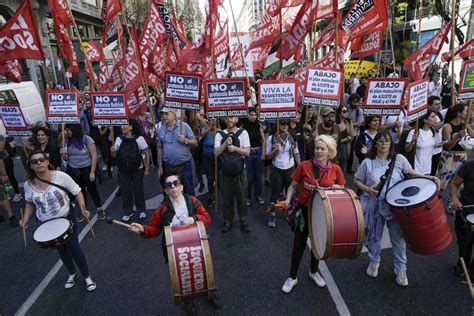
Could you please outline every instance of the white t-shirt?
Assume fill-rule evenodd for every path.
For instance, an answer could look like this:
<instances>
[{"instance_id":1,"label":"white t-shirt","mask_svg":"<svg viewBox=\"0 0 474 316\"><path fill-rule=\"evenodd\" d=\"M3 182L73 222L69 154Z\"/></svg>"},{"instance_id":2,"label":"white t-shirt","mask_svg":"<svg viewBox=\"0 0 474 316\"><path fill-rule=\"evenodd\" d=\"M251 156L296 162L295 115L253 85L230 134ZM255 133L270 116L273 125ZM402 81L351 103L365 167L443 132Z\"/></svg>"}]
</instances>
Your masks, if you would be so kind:
<instances>
[{"instance_id":1,"label":"white t-shirt","mask_svg":"<svg viewBox=\"0 0 474 316\"><path fill-rule=\"evenodd\" d=\"M440 85L436 85L435 82L431 81L429 82L428 91L428 96L436 96L440 97L441 90L441 86Z\"/></svg>"},{"instance_id":2,"label":"white t-shirt","mask_svg":"<svg viewBox=\"0 0 474 316\"><path fill-rule=\"evenodd\" d=\"M170 226L180 226L184 225L184 221L189 217L189 213L187 208L186 201L183 196L183 198L175 202L171 201L173 205L175 211L175 215L172 220Z\"/></svg>"},{"instance_id":3,"label":"white t-shirt","mask_svg":"<svg viewBox=\"0 0 474 316\"><path fill-rule=\"evenodd\" d=\"M437 142L436 139L436 132L434 137L431 129L426 131L423 129L419 129L419 135L417 141L416 151L415 156L414 170L419 173L426 175L428 175L431 173L432 159L434 149ZM416 129L412 129L409 133L407 137L407 143L412 141L415 130Z\"/></svg>"},{"instance_id":4,"label":"white t-shirt","mask_svg":"<svg viewBox=\"0 0 474 316\"><path fill-rule=\"evenodd\" d=\"M272 163L275 167L282 170L286 170L292 168L295 164L294 158L294 154L299 154L298 147L295 141L293 147L293 152L290 152L292 145L289 139L285 142L281 142L280 150L278 154L273 158ZM266 147L266 154L269 155L272 151L275 144L274 144L272 140L273 136L271 135L267 138Z\"/></svg>"},{"instance_id":5,"label":"white t-shirt","mask_svg":"<svg viewBox=\"0 0 474 316\"><path fill-rule=\"evenodd\" d=\"M67 193L55 186L49 185L45 191L36 190L34 186L27 180L24 185L25 195L25 200L35 205L36 211L36 216L40 222L43 222L54 218L65 217L69 214L70 200ZM60 185L67 189L72 195L77 195L81 190L78 184L66 173L59 171L53 171L53 177L50 182Z\"/></svg>"},{"instance_id":6,"label":"white t-shirt","mask_svg":"<svg viewBox=\"0 0 474 316\"><path fill-rule=\"evenodd\" d=\"M137 143L140 151L142 154L142 162L139 169L141 169L145 166L143 166L144 156L144 152L148 149L148 145L145 140L142 136L139 136L136 140ZM115 143L115 147L117 153L119 149L122 142L122 141L121 137L117 137Z\"/></svg>"},{"instance_id":7,"label":"white t-shirt","mask_svg":"<svg viewBox=\"0 0 474 316\"><path fill-rule=\"evenodd\" d=\"M248 132L245 130L243 130L241 134L240 134L238 138L240 143L240 148L244 149L245 148L250 148L250 142ZM222 137L220 133L216 133L215 138L214 144L214 148L219 148L217 147L221 146ZM228 134L228 130L226 129L222 131L226 134Z\"/></svg>"},{"instance_id":8,"label":"white t-shirt","mask_svg":"<svg viewBox=\"0 0 474 316\"><path fill-rule=\"evenodd\" d=\"M358 78L353 78L352 80L351 78L350 86L351 94L352 94L356 93L357 88L360 86L360 82Z\"/></svg>"},{"instance_id":9,"label":"white t-shirt","mask_svg":"<svg viewBox=\"0 0 474 316\"><path fill-rule=\"evenodd\" d=\"M400 124L400 132L404 131L403 130L404 125L406 124L407 120L406 110L402 109L399 115L384 116L382 119L382 125L385 125L394 124L398 117ZM399 142L399 138L397 132L395 132L393 127L390 131L391 136L394 143L396 144Z\"/></svg>"},{"instance_id":10,"label":"white t-shirt","mask_svg":"<svg viewBox=\"0 0 474 316\"><path fill-rule=\"evenodd\" d=\"M433 150L433 155L435 155L440 153L443 151L442 140L442 136L441 132L442 128L439 129L439 130L435 132L436 134L435 138L436 142L435 147ZM447 112L447 109L444 109L440 111L440 113L444 120L445 117ZM436 124L437 124L441 122L442 120L440 119L438 115L437 114L435 118Z\"/></svg>"}]
</instances>

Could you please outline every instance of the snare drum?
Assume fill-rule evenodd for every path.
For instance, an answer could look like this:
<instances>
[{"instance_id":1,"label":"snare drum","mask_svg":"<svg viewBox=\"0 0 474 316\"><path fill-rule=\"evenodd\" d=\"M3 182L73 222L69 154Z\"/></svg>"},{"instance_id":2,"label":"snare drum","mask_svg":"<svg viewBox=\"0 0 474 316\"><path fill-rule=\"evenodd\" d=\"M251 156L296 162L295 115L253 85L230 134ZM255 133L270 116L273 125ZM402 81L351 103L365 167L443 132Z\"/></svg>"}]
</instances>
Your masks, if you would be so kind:
<instances>
[{"instance_id":1,"label":"snare drum","mask_svg":"<svg viewBox=\"0 0 474 316\"><path fill-rule=\"evenodd\" d=\"M453 237L445 212L444 206L438 194L438 189L436 184L432 179L416 177L404 180L398 183L389 189L386 195L386 200L390 207L401 229L408 247L412 251L419 254L431 254L439 252L449 246L453 239Z\"/></svg>"},{"instance_id":2,"label":"snare drum","mask_svg":"<svg viewBox=\"0 0 474 316\"><path fill-rule=\"evenodd\" d=\"M313 255L318 259L323 260L330 257L339 258L357 258L360 254L362 249L365 236L365 223L361 205L357 196L351 189L342 189L340 190L316 190L309 205L312 207L308 211L309 221L310 237Z\"/></svg>"},{"instance_id":3,"label":"snare drum","mask_svg":"<svg viewBox=\"0 0 474 316\"><path fill-rule=\"evenodd\" d=\"M67 242L72 237L73 233L73 226L70 220L63 218L55 218L44 222L38 226L35 230L33 234L33 238L37 245L41 248L54 248L63 244Z\"/></svg>"},{"instance_id":4,"label":"snare drum","mask_svg":"<svg viewBox=\"0 0 474 316\"><path fill-rule=\"evenodd\" d=\"M471 231L472 232L474 232L474 214L468 214L465 218L467 223L470 225Z\"/></svg>"},{"instance_id":5,"label":"snare drum","mask_svg":"<svg viewBox=\"0 0 474 316\"><path fill-rule=\"evenodd\" d=\"M210 252L207 234L203 223L199 221L194 224L183 226L164 227L172 290L175 304L195 299L204 298L209 298L212 291L216 289L212 260Z\"/></svg>"}]
</instances>

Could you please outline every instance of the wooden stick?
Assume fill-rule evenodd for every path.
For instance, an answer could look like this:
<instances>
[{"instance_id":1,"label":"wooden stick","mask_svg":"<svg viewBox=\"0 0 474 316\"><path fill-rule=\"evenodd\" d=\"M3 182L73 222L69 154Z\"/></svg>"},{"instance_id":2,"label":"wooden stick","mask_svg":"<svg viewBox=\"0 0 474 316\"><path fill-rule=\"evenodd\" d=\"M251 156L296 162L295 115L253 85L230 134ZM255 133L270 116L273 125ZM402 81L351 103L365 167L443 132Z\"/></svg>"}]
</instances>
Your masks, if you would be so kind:
<instances>
[{"instance_id":1,"label":"wooden stick","mask_svg":"<svg viewBox=\"0 0 474 316\"><path fill-rule=\"evenodd\" d=\"M454 44L455 39L456 17L456 0L452 0L452 16L451 37L450 45L451 51L451 70L452 76L451 99L452 103L450 104L453 106L455 105L456 97L455 92L454 94L455 88L455 67L454 63L455 51L455 42Z\"/></svg>"},{"instance_id":2,"label":"wooden stick","mask_svg":"<svg viewBox=\"0 0 474 316\"><path fill-rule=\"evenodd\" d=\"M23 232L23 236L24 242L25 247L27 247L26 235L26 231L24 227L22 228ZM20 213L22 221L24 217L23 208L20 208Z\"/></svg>"},{"instance_id":3,"label":"wooden stick","mask_svg":"<svg viewBox=\"0 0 474 316\"><path fill-rule=\"evenodd\" d=\"M132 228L133 226L120 221L115 220L110 217L109 216L106 220L107 223L112 224L118 225L124 227L128 228Z\"/></svg>"},{"instance_id":4,"label":"wooden stick","mask_svg":"<svg viewBox=\"0 0 474 316\"><path fill-rule=\"evenodd\" d=\"M93 228L88 218L84 217L86 220L90 229L94 239L96 238L96 236Z\"/></svg>"},{"instance_id":5,"label":"wooden stick","mask_svg":"<svg viewBox=\"0 0 474 316\"><path fill-rule=\"evenodd\" d=\"M214 187L214 193L215 213L219 212L218 211L218 205L217 207L218 199L218 167L217 169L218 164L218 160L216 155L214 155L215 170Z\"/></svg>"},{"instance_id":6,"label":"wooden stick","mask_svg":"<svg viewBox=\"0 0 474 316\"><path fill-rule=\"evenodd\" d=\"M467 129L468 126L471 118L472 108L472 100L469 100L468 103L468 110L466 118L464 124L464 128L462 129Z\"/></svg>"},{"instance_id":7,"label":"wooden stick","mask_svg":"<svg viewBox=\"0 0 474 316\"><path fill-rule=\"evenodd\" d=\"M460 261L464 274L465 277L469 288L470 293L472 298L474 298L474 291L470 278L468 271L463 258L461 257L460 256Z\"/></svg>"}]
</instances>

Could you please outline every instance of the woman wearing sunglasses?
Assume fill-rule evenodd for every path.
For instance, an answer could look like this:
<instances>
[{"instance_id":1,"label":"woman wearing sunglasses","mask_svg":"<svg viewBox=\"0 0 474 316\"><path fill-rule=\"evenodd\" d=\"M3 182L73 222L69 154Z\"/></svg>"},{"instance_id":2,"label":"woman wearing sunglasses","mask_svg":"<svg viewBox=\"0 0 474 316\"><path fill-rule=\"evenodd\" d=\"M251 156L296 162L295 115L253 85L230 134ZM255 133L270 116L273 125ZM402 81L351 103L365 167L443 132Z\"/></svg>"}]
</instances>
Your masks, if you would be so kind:
<instances>
[{"instance_id":1,"label":"woman wearing sunglasses","mask_svg":"<svg viewBox=\"0 0 474 316\"><path fill-rule=\"evenodd\" d=\"M362 193L360 200L364 213L366 228L366 243L370 260L366 273L373 278L377 278L381 256L381 241L385 224L387 224L394 258L394 271L396 275L396 283L401 286L408 286L408 281L406 273L407 265L406 246L400 228L391 211L389 205L385 202L385 197L387 189L404 179L404 173L410 176L425 177L415 172L408 161L405 157L395 152L395 146L389 131L382 130L375 135L372 146L367 154L367 158L363 160L355 175L355 184ZM394 165L390 176L390 165L393 160ZM432 179L438 183L438 178L427 176Z\"/></svg>"},{"instance_id":2,"label":"woman wearing sunglasses","mask_svg":"<svg viewBox=\"0 0 474 316\"><path fill-rule=\"evenodd\" d=\"M42 223L49 220L62 217L70 219L74 223L72 239L56 248L62 261L70 274L64 286L67 289L72 288L79 276L76 267L78 267L85 282L87 291L92 291L96 289L96 284L91 278L87 261L79 243L77 230L77 226L74 222L73 210L70 207L70 200L69 195L74 196L84 218L89 219L90 213L86 208L84 199L79 186L69 175L63 172L54 170L50 163L48 156L42 150L35 150L30 156L28 162L28 178L24 186L26 203L24 216L19 223L22 228L26 229L30 218L34 212L38 221Z\"/></svg>"},{"instance_id":3,"label":"woman wearing sunglasses","mask_svg":"<svg viewBox=\"0 0 474 316\"><path fill-rule=\"evenodd\" d=\"M174 173L162 177L166 195L164 201L157 208L153 214L148 225L144 225L137 223L132 223L129 230L134 233L140 235L145 238L157 237L163 230L164 226L175 226L190 225L197 221L201 221L206 228L210 225L211 219L207 211L201 202L196 197L188 195L183 192L184 188L181 176ZM168 263L165 235L163 233L162 242L162 249L165 262ZM214 296L209 300L212 306L217 309L221 307L216 297Z\"/></svg>"}]
</instances>

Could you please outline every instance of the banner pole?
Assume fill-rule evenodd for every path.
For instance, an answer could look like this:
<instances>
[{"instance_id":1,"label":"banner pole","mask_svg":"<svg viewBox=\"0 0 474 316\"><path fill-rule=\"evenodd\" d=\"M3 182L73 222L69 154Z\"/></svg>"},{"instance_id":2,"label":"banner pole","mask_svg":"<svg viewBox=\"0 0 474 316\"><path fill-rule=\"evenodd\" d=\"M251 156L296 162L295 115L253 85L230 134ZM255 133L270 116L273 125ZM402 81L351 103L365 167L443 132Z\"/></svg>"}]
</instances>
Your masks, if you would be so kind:
<instances>
[{"instance_id":1,"label":"banner pole","mask_svg":"<svg viewBox=\"0 0 474 316\"><path fill-rule=\"evenodd\" d=\"M456 101L456 96L454 92L456 90L455 86L456 82L454 58L455 56L455 47L454 43L455 39L456 17L456 0L452 0L452 16L451 37L450 43L451 53L451 69L452 77L451 98L451 105L454 106Z\"/></svg>"}]
</instances>

